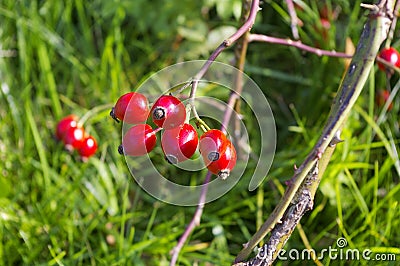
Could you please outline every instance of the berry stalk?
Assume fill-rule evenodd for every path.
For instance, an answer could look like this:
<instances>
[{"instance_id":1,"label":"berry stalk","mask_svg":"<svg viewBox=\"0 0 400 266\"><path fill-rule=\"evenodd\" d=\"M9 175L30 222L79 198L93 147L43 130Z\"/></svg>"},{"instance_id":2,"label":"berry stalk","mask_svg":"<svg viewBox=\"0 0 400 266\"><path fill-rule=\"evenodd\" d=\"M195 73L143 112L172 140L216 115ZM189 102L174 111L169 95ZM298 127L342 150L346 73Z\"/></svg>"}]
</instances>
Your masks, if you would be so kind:
<instances>
[{"instance_id":1,"label":"berry stalk","mask_svg":"<svg viewBox=\"0 0 400 266\"><path fill-rule=\"evenodd\" d=\"M194 117L197 113L197 123L202 121L198 115L195 107L194 102L198 81L206 72L213 62L221 52L235 42L251 29L255 21L256 15L259 10L259 0L253 0L250 4L250 0L243 0L242 13L241 17L244 22L240 28L230 37L218 46L216 50L214 51L198 73L194 78L191 84L192 84L189 101L193 109ZM212 174L208 171L205 178L203 187L194 216L187 227L176 245L171 251L172 259L171 257L170 266L176 265L179 253L194 228L200 224L200 220L203 212L208 186L207 184L210 182ZM224 117L224 121L221 128L224 131L229 120L232 113L228 110L232 110L237 98L235 98L235 94L231 94L228 105L232 108L227 108ZM244 62L244 57L246 54L247 45L242 46L238 46L239 54L243 58L237 62L242 62L240 70L243 70ZM248 35L246 34L245 43Z\"/></svg>"},{"instance_id":2,"label":"berry stalk","mask_svg":"<svg viewBox=\"0 0 400 266\"><path fill-rule=\"evenodd\" d=\"M78 127L82 127L83 123L84 125L86 121L96 114L97 114L102 111L110 109L114 105L110 104L105 104L94 107L87 112L79 119L78 123Z\"/></svg>"}]
</instances>

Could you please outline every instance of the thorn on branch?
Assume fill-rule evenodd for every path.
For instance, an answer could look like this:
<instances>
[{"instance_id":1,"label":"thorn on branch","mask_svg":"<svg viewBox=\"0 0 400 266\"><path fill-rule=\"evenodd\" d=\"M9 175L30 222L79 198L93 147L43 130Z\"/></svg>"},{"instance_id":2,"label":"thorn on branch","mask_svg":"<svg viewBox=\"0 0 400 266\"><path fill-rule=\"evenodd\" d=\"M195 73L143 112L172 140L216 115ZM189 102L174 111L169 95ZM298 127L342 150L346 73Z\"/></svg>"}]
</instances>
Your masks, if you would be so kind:
<instances>
[{"instance_id":1,"label":"thorn on branch","mask_svg":"<svg viewBox=\"0 0 400 266\"><path fill-rule=\"evenodd\" d=\"M378 12L380 9L377 5L373 4L369 4L361 3L360 6L366 9L368 9L373 12Z\"/></svg>"},{"instance_id":2,"label":"thorn on branch","mask_svg":"<svg viewBox=\"0 0 400 266\"><path fill-rule=\"evenodd\" d=\"M361 3L360 6L362 7L370 10L372 16L378 16L376 15L385 16L392 20L394 16L393 13L394 13L390 6L389 5L388 1L381 1L378 5L374 4L367 4Z\"/></svg>"},{"instance_id":3,"label":"thorn on branch","mask_svg":"<svg viewBox=\"0 0 400 266\"><path fill-rule=\"evenodd\" d=\"M332 139L329 145L331 147L332 147L339 143L343 142L343 141L340 136L341 132L342 131L337 131L333 138Z\"/></svg>"}]
</instances>

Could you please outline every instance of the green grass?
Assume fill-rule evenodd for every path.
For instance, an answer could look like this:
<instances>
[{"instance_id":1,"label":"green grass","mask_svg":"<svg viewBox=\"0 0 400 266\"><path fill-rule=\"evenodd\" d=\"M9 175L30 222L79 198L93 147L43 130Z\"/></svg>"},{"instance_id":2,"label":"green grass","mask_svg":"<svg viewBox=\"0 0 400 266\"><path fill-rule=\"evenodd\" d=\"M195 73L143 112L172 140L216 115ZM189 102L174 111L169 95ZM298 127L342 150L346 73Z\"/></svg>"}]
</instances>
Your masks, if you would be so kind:
<instances>
[{"instance_id":1,"label":"green grass","mask_svg":"<svg viewBox=\"0 0 400 266\"><path fill-rule=\"evenodd\" d=\"M178 6L167 0L156 3L145 1L25 1L5 0L0 3L0 49L15 50L17 56L0 58L0 265L168 265L171 251L194 213L194 207L178 207L157 201L139 187L130 174L124 159L116 152L121 140L121 127L108 116L108 108L122 93L132 90L148 76L166 66L183 60L205 58L214 47L207 38L209 32L221 26L236 26L235 11L219 4L218 9L205 1L182 1ZM179 258L179 265L229 265L246 241L267 217L279 200L285 180L291 177L294 163L299 165L318 137L344 69L342 60L305 54L297 49L268 44L250 43L246 71L260 86L270 100L277 124L278 142L277 152L267 181L257 191L247 191L250 170L228 194L206 205L200 226L194 231ZM329 246L336 247L336 238L345 237L349 248L369 249L377 253L395 253L400 262L400 206L399 151L400 136L399 123L400 97L396 96L392 110L384 114L384 121L378 125L376 121L382 109L374 104L375 91L389 83L392 88L400 78L396 73L389 82L383 73L375 69L343 131L344 142L338 146L317 193L313 211L308 213L300 222L311 247L318 251ZM343 50L345 45L344 33L356 43L364 21L363 12L357 8L360 1L325 1L332 7L341 6L341 12L329 32L329 39L325 41L312 25L318 22L318 6L311 0L308 7L298 15L305 24L300 30L301 40L310 45L320 44L321 48ZM99 142L99 152L85 164L74 154L69 154L54 139L54 129L58 120L71 113L82 116L92 109L97 110L85 123L85 127ZM291 37L285 1L266 1L253 31L283 37ZM296 229L285 248L305 248L305 238ZM337 261L326 258L322 262L327 265L368 265L367 261ZM230 63L232 49L222 54L219 60ZM166 168L167 173L173 173L157 155L157 150L152 159ZM200 174L185 177L199 183L205 175ZM250 123L250 136L258 134ZM398 47L397 31L393 44ZM184 40L177 36L184 33ZM396 265L385 262L380 265Z\"/></svg>"}]
</instances>

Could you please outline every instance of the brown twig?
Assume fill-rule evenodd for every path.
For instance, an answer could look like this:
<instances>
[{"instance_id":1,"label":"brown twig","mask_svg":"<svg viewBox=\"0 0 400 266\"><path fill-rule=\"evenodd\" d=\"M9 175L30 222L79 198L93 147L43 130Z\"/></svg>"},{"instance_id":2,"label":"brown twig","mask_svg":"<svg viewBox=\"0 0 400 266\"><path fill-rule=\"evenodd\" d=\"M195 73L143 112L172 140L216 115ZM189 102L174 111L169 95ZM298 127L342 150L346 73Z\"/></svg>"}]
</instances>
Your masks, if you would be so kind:
<instances>
[{"instance_id":1,"label":"brown twig","mask_svg":"<svg viewBox=\"0 0 400 266\"><path fill-rule=\"evenodd\" d=\"M235 54L236 67L238 68L237 76L235 78L235 87L233 91L231 91L230 97L228 103L229 109L235 110L236 114L239 114L241 113L241 101L238 101L243 89L243 74L247 52L248 44L249 43L248 38L250 34L249 32L246 32L241 39L236 47ZM236 115L234 123L234 138L238 144L239 147L241 147L240 143L241 135L241 119ZM248 16L251 11L249 7L251 0L242 0L242 13L241 18L244 19ZM223 121L223 126L225 122L226 127L227 127L229 120L226 119L226 117L230 117L226 114Z\"/></svg>"},{"instance_id":2,"label":"brown twig","mask_svg":"<svg viewBox=\"0 0 400 266\"><path fill-rule=\"evenodd\" d=\"M227 39L223 41L211 55L207 61L193 79L189 99L194 114L199 119L194 103L198 82L205 74L211 65L222 51L233 44L241 37L249 31L254 23L259 7L259 0L252 0L247 19L239 29L231 36ZM208 187L212 174L208 172L204 181L196 210L191 221L178 241L177 245L171 250L171 256L170 266L172 266L176 264L179 254L184 244L195 227L199 225L203 211ZM229 108L226 109L221 127L221 130L225 130L231 117L233 108L238 97L236 93L232 93L228 102ZM248 3L246 0L244 3Z\"/></svg>"},{"instance_id":3,"label":"brown twig","mask_svg":"<svg viewBox=\"0 0 400 266\"><path fill-rule=\"evenodd\" d=\"M260 42L265 42L269 43L295 47L302 50L312 53L313 53L319 56L341 57L342 58L350 58L353 56L342 52L324 50L317 48L304 44L300 41L297 41L289 39L278 38L260 34L250 34L249 37L249 42L259 41Z\"/></svg>"},{"instance_id":4,"label":"brown twig","mask_svg":"<svg viewBox=\"0 0 400 266\"><path fill-rule=\"evenodd\" d=\"M217 58L222 51L229 47L234 43L242 36L246 33L250 31L254 23L256 16L257 13L259 9L259 0L253 0L251 4L249 15L247 19L243 25L232 35L221 43L217 48L210 56L207 61L196 75L193 80L197 80L203 77L211 65L213 61Z\"/></svg>"},{"instance_id":5,"label":"brown twig","mask_svg":"<svg viewBox=\"0 0 400 266\"><path fill-rule=\"evenodd\" d=\"M192 219L186 228L184 232L180 238L176 246L170 252L172 256L171 259L170 264L171 266L176 264L180 251L185 243L187 239L196 226L200 225L200 221L203 211L207 193L208 187L207 185L210 181L212 176L211 172L208 172L205 178L204 184L205 184L202 189L201 194L199 198L199 203L193 216Z\"/></svg>"},{"instance_id":6,"label":"brown twig","mask_svg":"<svg viewBox=\"0 0 400 266\"><path fill-rule=\"evenodd\" d=\"M298 18L295 10L294 5L292 0L286 0L286 3L288 8L288 12L291 19L291 28L292 34L294 39L297 40L299 39L299 35L297 27L298 25Z\"/></svg>"}]
</instances>

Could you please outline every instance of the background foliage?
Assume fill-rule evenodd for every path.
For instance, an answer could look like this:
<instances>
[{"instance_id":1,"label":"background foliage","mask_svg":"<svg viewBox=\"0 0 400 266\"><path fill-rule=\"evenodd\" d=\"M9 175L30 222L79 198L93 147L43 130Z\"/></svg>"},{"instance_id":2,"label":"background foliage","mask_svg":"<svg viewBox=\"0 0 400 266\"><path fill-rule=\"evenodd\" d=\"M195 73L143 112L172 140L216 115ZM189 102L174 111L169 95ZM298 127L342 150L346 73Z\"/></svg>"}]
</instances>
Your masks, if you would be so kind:
<instances>
[{"instance_id":1,"label":"background foliage","mask_svg":"<svg viewBox=\"0 0 400 266\"><path fill-rule=\"evenodd\" d=\"M99 152L84 164L73 154L69 154L53 138L55 124L70 112L82 116L92 108L113 103L123 93L133 90L147 77L163 67L188 59L206 59L211 51L238 26L241 4L240 0L167 1L122 0L118 1L47 1L3 0L0 4L0 86L0 265L34 264L99 265L168 265L169 253L194 213L194 208L172 206L157 201L139 188L130 175L124 160L116 151L121 139L120 127L108 117L108 109L97 113L88 120L84 127L99 140ZM280 197L286 180L291 177L294 163L300 163L317 139L345 67L343 59L321 57L288 47L262 43L250 43L245 70L260 86L270 101L277 122L278 142L277 152L268 180L256 192L247 191L248 176L244 176L237 186L222 198L206 205L201 224L194 232L179 259L180 265L229 265L242 246L273 209ZM319 250L335 244L337 238L343 236L348 240L350 248L369 248L375 252L400 253L399 175L394 168L400 159L388 156L388 147L398 148L400 134L398 117L400 106L398 97L380 125L375 122L382 109L374 104L375 91L388 85L394 86L399 76L395 75L389 80L376 67L343 132L344 143L338 146L320 187L313 210L302 221L303 227L294 233L286 248L303 248L307 245ZM301 7L297 11L303 25L300 29L300 38L304 43L326 49L344 51L347 39L356 44L364 22L364 13L359 7L360 1L322 1L299 1ZM263 4L252 32L291 38L290 21L284 1L266 0ZM233 49L228 49L217 60L232 64ZM322 10L327 10L330 27L325 29L321 22ZM199 182L204 176L204 172L181 178ZM345 264L325 257L324 264ZM160 153L154 152L153 159L161 164ZM372 127L381 127L381 134L376 134ZM397 31L392 46L398 47Z\"/></svg>"}]
</instances>

